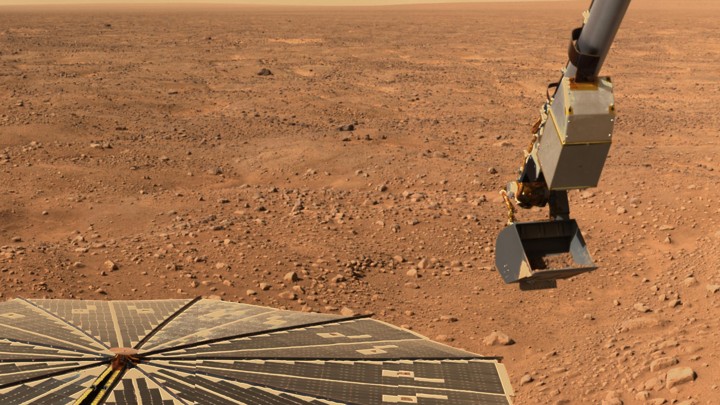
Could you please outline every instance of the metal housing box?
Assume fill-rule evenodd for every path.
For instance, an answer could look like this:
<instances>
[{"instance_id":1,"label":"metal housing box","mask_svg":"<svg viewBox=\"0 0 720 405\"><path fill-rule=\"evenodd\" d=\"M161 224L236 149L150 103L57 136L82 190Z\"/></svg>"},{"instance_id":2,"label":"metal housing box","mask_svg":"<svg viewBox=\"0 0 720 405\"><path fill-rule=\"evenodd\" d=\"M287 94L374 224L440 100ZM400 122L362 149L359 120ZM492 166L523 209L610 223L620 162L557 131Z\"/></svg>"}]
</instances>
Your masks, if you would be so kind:
<instances>
[{"instance_id":1,"label":"metal housing box","mask_svg":"<svg viewBox=\"0 0 720 405\"><path fill-rule=\"evenodd\" d=\"M612 84L609 78L603 77L592 83L576 83L570 78L564 78L549 108L547 120L540 135L537 157L549 189L555 190L588 188L597 186L610 147L615 116Z\"/></svg>"}]
</instances>

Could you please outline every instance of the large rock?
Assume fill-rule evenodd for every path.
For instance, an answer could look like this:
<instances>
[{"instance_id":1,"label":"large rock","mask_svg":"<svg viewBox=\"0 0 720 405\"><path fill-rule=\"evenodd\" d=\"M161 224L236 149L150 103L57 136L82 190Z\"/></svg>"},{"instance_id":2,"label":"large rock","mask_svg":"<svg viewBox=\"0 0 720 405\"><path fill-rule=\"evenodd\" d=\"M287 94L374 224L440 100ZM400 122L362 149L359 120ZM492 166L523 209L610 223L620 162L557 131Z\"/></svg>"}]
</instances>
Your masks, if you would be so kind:
<instances>
[{"instance_id":1,"label":"large rock","mask_svg":"<svg viewBox=\"0 0 720 405\"><path fill-rule=\"evenodd\" d=\"M693 381L697 377L693 369L689 367L677 367L668 371L666 375L666 388L670 389L671 388L678 385Z\"/></svg>"},{"instance_id":2,"label":"large rock","mask_svg":"<svg viewBox=\"0 0 720 405\"><path fill-rule=\"evenodd\" d=\"M490 334L483 339L483 341L486 346L505 345L511 345L515 343L513 339L512 339L507 335L499 331L495 331Z\"/></svg>"}]
</instances>

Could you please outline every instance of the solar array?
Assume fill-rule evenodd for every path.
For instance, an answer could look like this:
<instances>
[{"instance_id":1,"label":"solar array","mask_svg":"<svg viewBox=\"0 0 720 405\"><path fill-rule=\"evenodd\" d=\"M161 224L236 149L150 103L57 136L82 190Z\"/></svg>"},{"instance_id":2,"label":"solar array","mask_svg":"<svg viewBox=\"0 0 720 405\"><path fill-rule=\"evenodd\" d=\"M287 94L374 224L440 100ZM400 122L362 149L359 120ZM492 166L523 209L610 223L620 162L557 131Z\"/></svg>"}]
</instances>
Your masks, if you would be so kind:
<instances>
[{"instance_id":1,"label":"solar array","mask_svg":"<svg viewBox=\"0 0 720 405\"><path fill-rule=\"evenodd\" d=\"M512 390L504 366L495 358L483 357L431 341L418 334L369 318L286 311L245 304L208 300L100 301L14 299L0 304L0 403L5 404L86 404L97 400L109 404L394 404L511 404Z\"/></svg>"}]
</instances>

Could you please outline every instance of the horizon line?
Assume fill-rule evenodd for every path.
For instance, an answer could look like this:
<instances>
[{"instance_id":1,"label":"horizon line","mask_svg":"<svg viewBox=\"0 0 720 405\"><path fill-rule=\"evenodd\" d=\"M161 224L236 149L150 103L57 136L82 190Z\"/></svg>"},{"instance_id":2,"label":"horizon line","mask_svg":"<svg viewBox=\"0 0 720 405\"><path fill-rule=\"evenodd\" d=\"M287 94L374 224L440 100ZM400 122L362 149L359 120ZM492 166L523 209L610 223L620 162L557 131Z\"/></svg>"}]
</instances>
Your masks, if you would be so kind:
<instances>
[{"instance_id":1,"label":"horizon line","mask_svg":"<svg viewBox=\"0 0 720 405\"><path fill-rule=\"evenodd\" d=\"M230 5L260 7L365 7L432 5L453 5L468 4L541 2L580 1L578 0L446 0L352 0L266 0L213 0L209 1L197 0L132 0L128 1L112 0L28 0L21 1L13 0L0 0L0 7L6 6L11 7L63 6L197 6L207 6Z\"/></svg>"}]
</instances>

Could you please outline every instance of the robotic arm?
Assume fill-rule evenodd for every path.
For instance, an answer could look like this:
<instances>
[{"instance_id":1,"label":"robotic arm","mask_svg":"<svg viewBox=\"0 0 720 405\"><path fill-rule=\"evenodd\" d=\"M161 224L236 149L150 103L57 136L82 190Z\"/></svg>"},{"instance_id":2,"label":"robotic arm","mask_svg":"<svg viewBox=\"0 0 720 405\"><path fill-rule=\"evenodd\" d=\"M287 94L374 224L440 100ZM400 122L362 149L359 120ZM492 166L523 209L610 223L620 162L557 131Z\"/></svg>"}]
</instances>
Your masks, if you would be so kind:
<instances>
[{"instance_id":1,"label":"robotic arm","mask_svg":"<svg viewBox=\"0 0 720 405\"><path fill-rule=\"evenodd\" d=\"M631 0L594 0L585 15L584 26L573 30L568 53L569 61L560 80L548 86L548 97L541 110L541 117L532 129L532 141L525 153L518 179L511 182L501 192L508 211L508 226L498 236L496 250L496 266L506 283L519 282L522 289L554 288L557 279L567 278L595 269L576 222L570 218L567 191L597 186L611 144L615 113L612 82L609 77L602 77L598 75ZM515 204L522 208L549 206L549 220L521 223L515 221Z\"/></svg>"}]
</instances>

